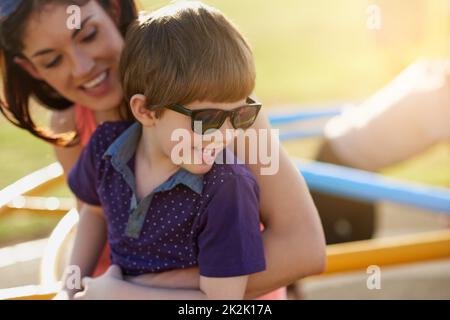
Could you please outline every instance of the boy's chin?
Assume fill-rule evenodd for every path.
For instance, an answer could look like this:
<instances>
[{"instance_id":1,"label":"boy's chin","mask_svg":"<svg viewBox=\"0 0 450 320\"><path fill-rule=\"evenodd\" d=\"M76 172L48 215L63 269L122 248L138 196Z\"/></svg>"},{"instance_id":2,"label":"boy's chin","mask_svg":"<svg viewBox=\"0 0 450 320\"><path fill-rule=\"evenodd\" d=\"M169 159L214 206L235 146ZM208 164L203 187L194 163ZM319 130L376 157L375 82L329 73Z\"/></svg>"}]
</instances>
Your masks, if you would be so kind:
<instances>
[{"instance_id":1,"label":"boy's chin","mask_svg":"<svg viewBox=\"0 0 450 320\"><path fill-rule=\"evenodd\" d=\"M201 175L205 174L210 171L213 165L214 164L186 164L182 166L183 168L193 174Z\"/></svg>"}]
</instances>

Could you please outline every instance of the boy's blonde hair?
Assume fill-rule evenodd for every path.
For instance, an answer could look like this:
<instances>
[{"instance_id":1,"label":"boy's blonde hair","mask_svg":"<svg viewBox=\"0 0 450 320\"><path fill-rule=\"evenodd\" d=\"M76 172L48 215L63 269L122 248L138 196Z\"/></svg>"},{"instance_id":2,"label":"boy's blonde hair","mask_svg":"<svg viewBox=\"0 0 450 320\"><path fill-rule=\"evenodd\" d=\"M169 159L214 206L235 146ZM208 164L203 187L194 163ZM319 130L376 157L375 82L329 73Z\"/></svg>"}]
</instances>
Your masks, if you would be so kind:
<instances>
[{"instance_id":1,"label":"boy's blonde hair","mask_svg":"<svg viewBox=\"0 0 450 320\"><path fill-rule=\"evenodd\" d=\"M197 101L226 102L236 102L249 96L254 91L256 74L252 51L246 40L227 18L220 11L198 2L184 1L169 5L139 19L128 31L120 64L120 72L125 98L128 102L134 94L142 94L146 96L149 107L158 108L173 104L188 104Z\"/></svg>"}]
</instances>

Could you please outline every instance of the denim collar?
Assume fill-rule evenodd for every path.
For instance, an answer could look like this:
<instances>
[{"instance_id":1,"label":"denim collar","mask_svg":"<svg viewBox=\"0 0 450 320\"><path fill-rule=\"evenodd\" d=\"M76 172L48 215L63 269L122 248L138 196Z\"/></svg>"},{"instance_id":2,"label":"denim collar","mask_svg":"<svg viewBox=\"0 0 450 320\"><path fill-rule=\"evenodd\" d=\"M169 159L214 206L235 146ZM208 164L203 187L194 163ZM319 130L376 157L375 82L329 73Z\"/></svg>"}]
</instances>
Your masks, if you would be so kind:
<instances>
[{"instance_id":1,"label":"denim collar","mask_svg":"<svg viewBox=\"0 0 450 320\"><path fill-rule=\"evenodd\" d=\"M110 156L114 168L122 174L127 182L133 190L135 194L136 192L135 178L127 164L131 159L135 153L142 133L142 127L140 123L136 122L120 135L110 146L105 153L103 157ZM196 175L182 168L181 168L165 182L154 190L153 193L167 191L172 189L178 185L182 184L188 187L198 194L202 194L203 188L203 175Z\"/></svg>"}]
</instances>

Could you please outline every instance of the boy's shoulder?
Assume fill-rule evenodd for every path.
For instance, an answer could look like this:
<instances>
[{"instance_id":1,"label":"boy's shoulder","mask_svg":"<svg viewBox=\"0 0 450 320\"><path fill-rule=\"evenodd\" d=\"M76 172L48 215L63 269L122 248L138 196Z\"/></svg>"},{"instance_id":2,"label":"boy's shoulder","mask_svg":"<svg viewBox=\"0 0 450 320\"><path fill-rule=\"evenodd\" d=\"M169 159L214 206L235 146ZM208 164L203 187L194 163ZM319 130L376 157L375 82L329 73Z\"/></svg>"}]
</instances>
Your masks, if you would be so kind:
<instances>
[{"instance_id":1,"label":"boy's shoulder","mask_svg":"<svg viewBox=\"0 0 450 320\"><path fill-rule=\"evenodd\" d=\"M93 153L101 158L111 144L135 122L131 121L116 121L114 122L105 122L99 126L93 134L87 146L91 151Z\"/></svg>"},{"instance_id":2,"label":"boy's shoulder","mask_svg":"<svg viewBox=\"0 0 450 320\"><path fill-rule=\"evenodd\" d=\"M248 167L244 164L239 163L236 157L230 150L226 149L224 152L226 161L223 161L219 163L215 163L209 172L204 176L205 182L206 187L209 187L213 192L215 186L219 188L231 182L240 183L250 185L256 188L258 187L256 179L254 175Z\"/></svg>"}]
</instances>

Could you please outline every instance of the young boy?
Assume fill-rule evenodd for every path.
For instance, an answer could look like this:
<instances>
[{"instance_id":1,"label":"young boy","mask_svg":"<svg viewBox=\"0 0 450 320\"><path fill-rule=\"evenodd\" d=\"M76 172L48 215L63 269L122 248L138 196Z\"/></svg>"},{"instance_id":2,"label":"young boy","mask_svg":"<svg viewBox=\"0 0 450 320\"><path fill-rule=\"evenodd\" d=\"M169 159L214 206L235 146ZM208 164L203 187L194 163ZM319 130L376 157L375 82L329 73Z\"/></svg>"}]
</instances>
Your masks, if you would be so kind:
<instances>
[{"instance_id":1,"label":"young boy","mask_svg":"<svg viewBox=\"0 0 450 320\"><path fill-rule=\"evenodd\" d=\"M156 289L153 298L172 299L243 299L248 275L265 270L263 246L259 225L259 191L255 178L244 165L213 163L218 156L235 157L225 149L235 136L224 131L249 128L255 121L261 106L248 98L255 86L255 68L251 50L245 40L232 24L218 11L197 2L183 2L164 7L138 22L128 33L120 66L124 94L137 122L106 123L99 127L69 176L69 184L76 196L86 204L85 210L102 211L106 220L112 263L119 266L125 275L132 276L198 266L200 271L200 290L173 290ZM126 293L128 298L139 294L140 290L119 280L114 287L107 289ZM185 138L180 142L172 138L181 134ZM213 134L215 139L201 139Z\"/></svg>"}]
</instances>

